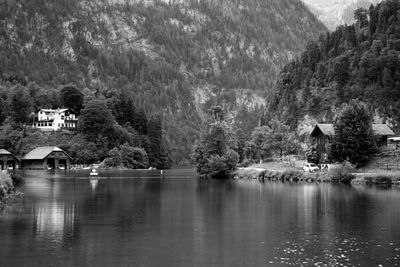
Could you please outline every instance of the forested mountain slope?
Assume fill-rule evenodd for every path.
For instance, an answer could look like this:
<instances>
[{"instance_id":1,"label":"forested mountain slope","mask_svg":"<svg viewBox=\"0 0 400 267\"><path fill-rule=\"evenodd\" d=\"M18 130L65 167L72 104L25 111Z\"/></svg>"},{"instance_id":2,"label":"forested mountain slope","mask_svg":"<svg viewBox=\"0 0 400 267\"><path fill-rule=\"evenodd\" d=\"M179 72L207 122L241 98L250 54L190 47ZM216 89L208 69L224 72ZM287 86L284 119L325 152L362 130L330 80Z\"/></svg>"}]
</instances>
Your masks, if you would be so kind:
<instances>
[{"instance_id":1,"label":"forested mountain slope","mask_svg":"<svg viewBox=\"0 0 400 267\"><path fill-rule=\"evenodd\" d=\"M365 101L374 109L377 121L392 123L395 129L399 130L400 112L400 2L395 0L387 0L367 10L362 8L356 12L357 23L349 26L341 26L334 32L321 35L317 40L308 44L306 49L299 58L286 65L280 75L273 93L269 100L269 110L276 114L280 114L283 121L287 122L294 128L307 115L311 115L319 121L331 122L338 106L352 99L359 99Z\"/></svg>"},{"instance_id":2,"label":"forested mountain slope","mask_svg":"<svg viewBox=\"0 0 400 267\"><path fill-rule=\"evenodd\" d=\"M158 114L162 115L164 135L164 140L175 163L187 159L194 140L197 136L207 110L214 105L223 105L232 122L248 131L256 124L258 112L262 111L265 102L264 97L272 86L281 67L298 55L308 41L316 38L325 28L299 0L213 0L163 1L53 0L47 1L5 0L0 2L0 65L1 93L0 123L10 114L8 97L15 84L29 87L31 95L35 99L34 110L50 106L58 107L57 96L60 86L73 83L85 94L85 101L94 98L105 99L119 124L123 127L126 120L114 109L120 99L129 99L128 103L136 110L141 110L149 117Z\"/></svg>"}]
</instances>

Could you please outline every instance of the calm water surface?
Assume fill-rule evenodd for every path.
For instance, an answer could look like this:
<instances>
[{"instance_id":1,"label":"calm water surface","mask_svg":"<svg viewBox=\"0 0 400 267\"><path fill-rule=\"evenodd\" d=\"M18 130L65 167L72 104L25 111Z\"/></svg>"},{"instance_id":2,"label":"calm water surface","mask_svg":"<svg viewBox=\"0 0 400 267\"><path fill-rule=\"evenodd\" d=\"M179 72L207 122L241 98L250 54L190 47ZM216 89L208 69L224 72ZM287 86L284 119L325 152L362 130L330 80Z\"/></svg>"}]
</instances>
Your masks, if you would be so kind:
<instances>
[{"instance_id":1,"label":"calm water surface","mask_svg":"<svg viewBox=\"0 0 400 267\"><path fill-rule=\"evenodd\" d=\"M162 179L158 171L100 173L107 178L94 182L86 179L88 172L49 173L31 172L25 174L27 182L22 189L26 196L0 213L0 266L398 266L400 262L400 189L387 189L310 184L285 184L276 182L199 180L191 170L167 171Z\"/></svg>"}]
</instances>

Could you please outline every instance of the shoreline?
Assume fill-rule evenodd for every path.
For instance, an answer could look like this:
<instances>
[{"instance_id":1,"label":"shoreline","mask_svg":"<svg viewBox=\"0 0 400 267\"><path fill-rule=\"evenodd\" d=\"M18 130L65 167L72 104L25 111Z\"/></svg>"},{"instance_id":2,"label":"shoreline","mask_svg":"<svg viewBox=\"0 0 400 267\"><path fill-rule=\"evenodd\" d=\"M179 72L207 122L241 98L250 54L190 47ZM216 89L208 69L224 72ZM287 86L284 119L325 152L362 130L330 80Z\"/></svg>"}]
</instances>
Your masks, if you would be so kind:
<instances>
[{"instance_id":1,"label":"shoreline","mask_svg":"<svg viewBox=\"0 0 400 267\"><path fill-rule=\"evenodd\" d=\"M322 182L339 183L357 185L363 184L368 185L400 185L400 172L388 172L384 171L374 172L368 172L358 173L345 168L340 168L332 170L320 172L304 172L302 169L282 166L280 169L274 168L262 167L258 165L243 168L239 168L232 173L231 177L234 179L243 179L247 180L256 179L263 181L267 180L272 181L304 182Z\"/></svg>"}]
</instances>

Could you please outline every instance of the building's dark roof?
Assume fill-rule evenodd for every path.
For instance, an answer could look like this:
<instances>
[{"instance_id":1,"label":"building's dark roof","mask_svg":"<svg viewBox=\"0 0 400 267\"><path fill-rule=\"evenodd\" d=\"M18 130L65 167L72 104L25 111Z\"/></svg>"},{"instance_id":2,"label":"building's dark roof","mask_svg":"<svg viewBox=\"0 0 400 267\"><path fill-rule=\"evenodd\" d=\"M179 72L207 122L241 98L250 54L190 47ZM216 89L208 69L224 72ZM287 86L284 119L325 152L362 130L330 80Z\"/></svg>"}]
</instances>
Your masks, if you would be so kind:
<instances>
[{"instance_id":1,"label":"building's dark roof","mask_svg":"<svg viewBox=\"0 0 400 267\"><path fill-rule=\"evenodd\" d=\"M54 146L46 146L44 147L38 147L31 151L23 157L23 160L41 160L45 158L51 153L55 151L58 152L62 152L68 156L70 158L71 158L66 152L59 148Z\"/></svg>"},{"instance_id":2,"label":"building's dark roof","mask_svg":"<svg viewBox=\"0 0 400 267\"><path fill-rule=\"evenodd\" d=\"M391 136L396 134L391 130L389 126L385 124L372 124L372 128L375 135L382 136ZM311 136L313 136L318 127L324 135L329 136L334 136L335 134L335 132L333 124L317 124L314 128L312 132L311 131Z\"/></svg>"}]
</instances>

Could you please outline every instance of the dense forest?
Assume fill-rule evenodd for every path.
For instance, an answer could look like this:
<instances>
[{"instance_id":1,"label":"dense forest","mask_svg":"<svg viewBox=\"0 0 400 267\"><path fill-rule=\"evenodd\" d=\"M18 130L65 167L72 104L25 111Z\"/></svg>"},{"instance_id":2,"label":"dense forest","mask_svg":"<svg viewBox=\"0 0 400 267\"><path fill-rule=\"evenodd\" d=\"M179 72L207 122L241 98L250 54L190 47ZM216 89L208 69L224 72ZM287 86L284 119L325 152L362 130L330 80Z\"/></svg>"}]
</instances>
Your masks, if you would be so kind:
<instances>
[{"instance_id":1,"label":"dense forest","mask_svg":"<svg viewBox=\"0 0 400 267\"><path fill-rule=\"evenodd\" d=\"M369 9L358 8L354 13L356 24L340 26L334 31L323 34L317 39L309 43L301 56L290 63L283 68L273 92L269 98L269 110L294 129L306 119L311 117L320 122L332 122L339 106L353 99L357 99L366 102L373 110L376 121L392 124L396 131L400 130L400 14L400 2L395 0L387 0L375 6L371 5Z\"/></svg>"},{"instance_id":2,"label":"dense forest","mask_svg":"<svg viewBox=\"0 0 400 267\"><path fill-rule=\"evenodd\" d=\"M107 151L129 142L131 146L144 148L152 162L152 155L161 154L164 159L169 155L174 164L187 163L194 141L198 138L208 110L215 105L221 105L233 125L249 136L264 108L265 98L273 84L282 66L298 55L309 39L314 39L326 29L299 0L225 0L153 1L61 0L41 1L0 1L0 119L2 135L1 145L19 155L23 154L31 145L46 143L57 144L82 161L91 155L97 155L96 159L101 160L108 156ZM61 98L61 89L72 83L83 95L82 108L86 108L97 100L111 116L113 132L99 134L96 140L81 132L59 137L64 133L55 133L47 136L17 124L32 120L32 116L16 117L14 100L27 100L18 106L27 107L25 115L36 112L41 108L57 108L64 104ZM81 144L90 151L84 151L73 144ZM111 141L104 145L104 138ZM91 141L91 146L83 145Z\"/></svg>"}]
</instances>

